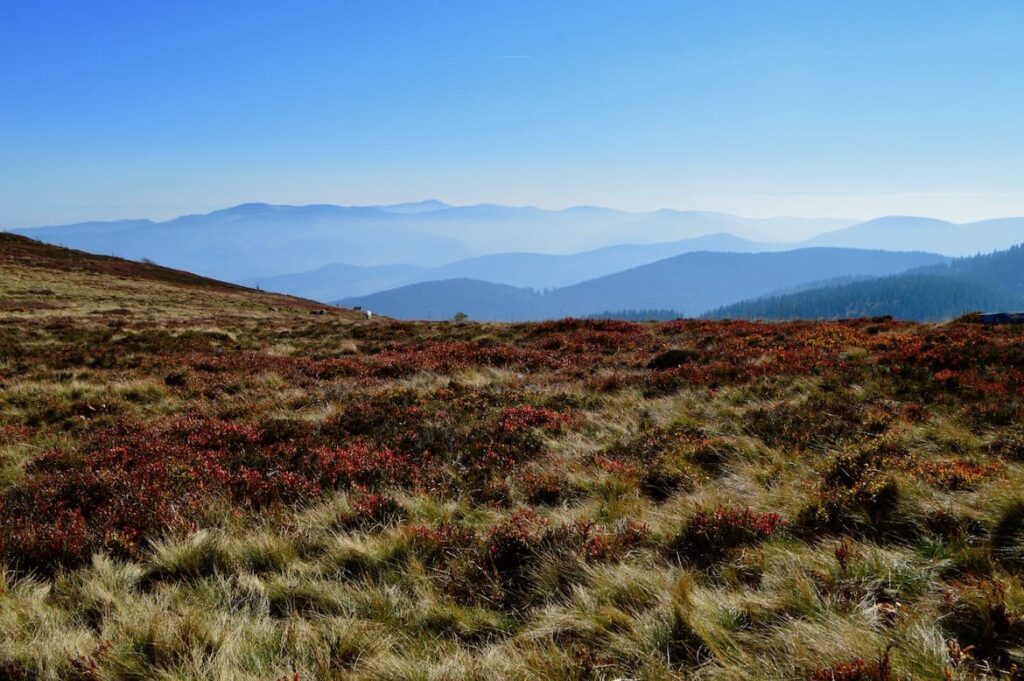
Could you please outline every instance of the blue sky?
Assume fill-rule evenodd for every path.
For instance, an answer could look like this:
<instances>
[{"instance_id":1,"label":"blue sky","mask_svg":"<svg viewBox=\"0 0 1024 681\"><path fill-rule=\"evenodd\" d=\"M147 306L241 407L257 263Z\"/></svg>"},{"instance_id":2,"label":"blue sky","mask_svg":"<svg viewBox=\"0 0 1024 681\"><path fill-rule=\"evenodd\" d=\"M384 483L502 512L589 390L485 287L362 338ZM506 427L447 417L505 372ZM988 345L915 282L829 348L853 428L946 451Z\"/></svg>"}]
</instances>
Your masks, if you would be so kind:
<instances>
[{"instance_id":1,"label":"blue sky","mask_svg":"<svg viewBox=\"0 0 1024 681\"><path fill-rule=\"evenodd\" d=\"M555 207L590 203L636 209L663 207L722 210L747 215L792 214L866 218L888 213L915 213L961 220L1024 213L1024 40L1024 2L530 2L130 2L6 1L0 22L0 228L126 216L162 218L250 201L359 204L435 198L457 203L495 202Z\"/></svg>"}]
</instances>

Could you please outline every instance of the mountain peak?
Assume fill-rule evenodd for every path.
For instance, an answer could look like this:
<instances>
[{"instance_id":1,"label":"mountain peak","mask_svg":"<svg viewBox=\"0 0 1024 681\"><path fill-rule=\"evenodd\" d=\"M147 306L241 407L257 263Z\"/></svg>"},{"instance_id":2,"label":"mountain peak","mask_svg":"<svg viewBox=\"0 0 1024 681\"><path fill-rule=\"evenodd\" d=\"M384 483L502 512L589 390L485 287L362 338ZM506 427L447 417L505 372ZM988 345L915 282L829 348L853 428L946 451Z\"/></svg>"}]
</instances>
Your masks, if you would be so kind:
<instances>
[{"instance_id":1,"label":"mountain peak","mask_svg":"<svg viewBox=\"0 0 1024 681\"><path fill-rule=\"evenodd\" d=\"M436 199L428 199L420 201L378 206L381 210L392 213L409 214L423 213L452 208L451 205Z\"/></svg>"},{"instance_id":2,"label":"mountain peak","mask_svg":"<svg viewBox=\"0 0 1024 681\"><path fill-rule=\"evenodd\" d=\"M888 226L911 227L919 228L923 227L940 226L947 226L955 224L951 222L935 218L917 216L901 215L890 215L876 218L860 223L860 226L870 225L875 226Z\"/></svg>"},{"instance_id":3,"label":"mountain peak","mask_svg":"<svg viewBox=\"0 0 1024 681\"><path fill-rule=\"evenodd\" d=\"M249 214L262 212L272 207L271 204L260 202L247 202L223 209L213 211L209 214Z\"/></svg>"}]
</instances>

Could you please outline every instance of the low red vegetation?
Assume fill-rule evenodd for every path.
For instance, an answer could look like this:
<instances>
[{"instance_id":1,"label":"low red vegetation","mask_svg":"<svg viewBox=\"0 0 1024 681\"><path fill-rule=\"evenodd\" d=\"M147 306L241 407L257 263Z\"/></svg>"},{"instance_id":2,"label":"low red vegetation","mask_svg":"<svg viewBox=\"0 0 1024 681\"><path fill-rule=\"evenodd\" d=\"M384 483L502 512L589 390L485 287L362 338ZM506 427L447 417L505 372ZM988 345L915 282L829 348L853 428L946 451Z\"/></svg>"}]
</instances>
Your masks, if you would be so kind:
<instances>
[{"instance_id":1,"label":"low red vegetation","mask_svg":"<svg viewBox=\"0 0 1024 681\"><path fill-rule=\"evenodd\" d=\"M587 560L596 561L614 560L622 558L629 551L649 545L651 541L649 528L644 524L627 519L614 525L611 529L605 528L593 523L586 523L585 539L581 549L583 555Z\"/></svg>"},{"instance_id":2,"label":"low red vegetation","mask_svg":"<svg viewBox=\"0 0 1024 681\"><path fill-rule=\"evenodd\" d=\"M168 528L192 525L220 503L251 509L296 502L319 495L323 489L394 481L411 477L410 469L389 452L375 450L360 442L347 447L319 448L303 440L267 443L266 432L258 427L189 416L164 426L148 427L126 423L93 432L78 450L53 449L31 460L20 483L0 499L5 522L0 531L0 553L21 567L46 570L61 564L78 564L99 548L130 555L136 554L149 538Z\"/></svg>"},{"instance_id":3,"label":"low red vegetation","mask_svg":"<svg viewBox=\"0 0 1024 681\"><path fill-rule=\"evenodd\" d=\"M300 421L268 421L262 425L191 416L154 426L126 422L91 430L77 449L52 449L33 458L16 487L0 498L0 510L7 518L0 530L0 553L24 568L47 570L57 566L78 564L99 548L135 556L149 539L170 528L193 526L220 505L244 511L291 504L314 498L331 489L363 489L367 495L358 499L354 524L373 525L383 520L385 498L372 493L392 488L484 490L500 483L500 477L541 452L544 441L537 432L557 433L570 421L567 414L527 404L503 406L504 396L441 391L436 402L405 392L389 393L352 405L320 429ZM3 437L21 437L23 429L4 429Z\"/></svg>"},{"instance_id":4,"label":"low red vegetation","mask_svg":"<svg viewBox=\"0 0 1024 681\"><path fill-rule=\"evenodd\" d=\"M477 534L471 529L448 523L443 523L435 527L420 525L409 527L408 531L413 545L421 557L431 564L442 564L452 559L475 544L477 540Z\"/></svg>"},{"instance_id":5,"label":"low red vegetation","mask_svg":"<svg viewBox=\"0 0 1024 681\"><path fill-rule=\"evenodd\" d=\"M671 540L668 547L671 554L679 559L697 564L709 564L721 559L736 549L757 544L771 537L786 526L786 522L776 513L762 513L747 509L718 508L710 511L702 509L696 512L678 535Z\"/></svg>"},{"instance_id":6,"label":"low red vegetation","mask_svg":"<svg viewBox=\"0 0 1024 681\"><path fill-rule=\"evenodd\" d=\"M912 474L919 476L938 488L955 491L972 489L985 480L996 476L1005 469L1005 464L999 461L990 461L983 463L977 463L962 459L948 459L935 461L919 461L910 470Z\"/></svg>"},{"instance_id":7,"label":"low red vegetation","mask_svg":"<svg viewBox=\"0 0 1024 681\"><path fill-rule=\"evenodd\" d=\"M861 658L856 658L851 661L838 663L814 672L811 676L811 681L892 681L894 674L892 659L890 649L886 649L877 660L867 661Z\"/></svg>"},{"instance_id":8,"label":"low red vegetation","mask_svg":"<svg viewBox=\"0 0 1024 681\"><path fill-rule=\"evenodd\" d=\"M387 494L363 491L352 500L352 512L342 519L342 526L357 529L368 529L383 526L400 520L404 515L403 509L395 498Z\"/></svg>"},{"instance_id":9,"label":"low red vegetation","mask_svg":"<svg viewBox=\"0 0 1024 681\"><path fill-rule=\"evenodd\" d=\"M629 552L653 544L647 526L628 520L622 521L610 527L586 520L556 524L528 509L516 511L481 533L456 525L444 523L435 527L415 526L407 529L411 545L416 554L434 569L431 574L444 583L447 592L466 601L515 608L538 596L535 588L536 568L540 560L608 561L621 559Z\"/></svg>"},{"instance_id":10,"label":"low red vegetation","mask_svg":"<svg viewBox=\"0 0 1024 681\"><path fill-rule=\"evenodd\" d=\"M499 416L499 428L506 433L519 433L527 431L532 428L541 428L552 433L559 433L570 420L567 414L561 413L545 408L540 408L526 404L517 406L503 408Z\"/></svg>"},{"instance_id":11,"label":"low red vegetation","mask_svg":"<svg viewBox=\"0 0 1024 681\"><path fill-rule=\"evenodd\" d=\"M520 472L514 479L514 485L528 503L538 505L551 505L572 500L582 494L580 487L568 479L563 471L536 468Z\"/></svg>"}]
</instances>

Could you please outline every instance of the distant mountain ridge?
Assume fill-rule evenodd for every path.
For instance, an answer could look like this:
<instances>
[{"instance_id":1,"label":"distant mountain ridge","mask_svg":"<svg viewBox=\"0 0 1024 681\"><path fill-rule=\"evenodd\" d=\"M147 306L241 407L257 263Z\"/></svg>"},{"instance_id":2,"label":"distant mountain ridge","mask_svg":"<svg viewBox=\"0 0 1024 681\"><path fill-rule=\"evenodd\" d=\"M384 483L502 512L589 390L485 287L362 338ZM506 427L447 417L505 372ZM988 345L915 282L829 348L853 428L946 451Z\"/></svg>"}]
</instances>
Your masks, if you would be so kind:
<instances>
[{"instance_id":1,"label":"distant mountain ridge","mask_svg":"<svg viewBox=\"0 0 1024 681\"><path fill-rule=\"evenodd\" d=\"M421 281L436 269L421 266L400 264L395 265L359 266L340 263L333 263L308 272L259 278L248 281L247 285L269 291L324 301L356 295L365 295L407 284L414 281Z\"/></svg>"},{"instance_id":2,"label":"distant mountain ridge","mask_svg":"<svg viewBox=\"0 0 1024 681\"><path fill-rule=\"evenodd\" d=\"M185 215L168 221L126 220L22 229L15 232L43 241L95 253L155 262L217 279L331 300L434 279L469 278L533 289L562 288L685 252L697 250L745 252L817 247L920 251L956 256L1004 248L1024 240L1024 218L1008 218L961 225L928 218L890 216L864 222L826 218L744 218L717 212L669 210L634 212L584 205L560 210L487 204L457 206L430 200L386 205L345 206L326 204L295 206L248 203L204 214ZM795 243L785 244L772 241L781 233L801 235ZM843 274L822 272L824 280Z\"/></svg>"},{"instance_id":3,"label":"distant mountain ridge","mask_svg":"<svg viewBox=\"0 0 1024 681\"><path fill-rule=\"evenodd\" d=\"M925 253L908 253L844 249L812 248L754 254L702 252L687 253L543 293L521 288L464 278L413 284L374 294L339 300L338 304L345 307L360 306L403 319L440 319L462 311L473 319L511 321L593 315L612 310L673 310L693 316L727 304L780 289L830 277L861 275L880 276L947 261L943 256Z\"/></svg>"},{"instance_id":4,"label":"distant mountain ridge","mask_svg":"<svg viewBox=\"0 0 1024 681\"><path fill-rule=\"evenodd\" d=\"M863 248L884 248L888 250L925 250L953 256L967 256L1007 248L1024 240L1024 217L1015 217L960 224L935 219L907 216L890 216L879 218L818 235L802 242L801 246L817 246Z\"/></svg>"},{"instance_id":5,"label":"distant mountain ridge","mask_svg":"<svg viewBox=\"0 0 1024 681\"><path fill-rule=\"evenodd\" d=\"M273 291L327 301L347 297L368 294L414 283L450 279L471 279L532 289L546 289L566 286L684 253L703 250L730 252L757 252L779 250L785 245L749 241L730 234L713 234L681 241L659 244L625 244L566 255L531 253L503 253L473 257L432 268L403 265L360 267L342 264L329 265L310 272L265 278L248 283Z\"/></svg>"},{"instance_id":6,"label":"distant mountain ridge","mask_svg":"<svg viewBox=\"0 0 1024 681\"><path fill-rule=\"evenodd\" d=\"M711 212L666 210L631 212L593 206L556 210L488 204L453 206L434 200L379 206L342 206L322 204L290 207L251 202L205 214L186 215L169 221L129 220L19 229L12 231L50 243L138 260L145 258L190 271L235 282L310 271L336 262L359 266L406 264L432 267L470 257L509 252L574 253L622 244L651 244L672 242L726 232L744 239L765 242L782 229L809 235L850 225L852 221L833 219L776 218L752 219Z\"/></svg>"},{"instance_id":7,"label":"distant mountain ridge","mask_svg":"<svg viewBox=\"0 0 1024 681\"><path fill-rule=\"evenodd\" d=\"M467 248L456 240L423 233L403 225L401 221L415 219L415 214L392 213L377 207L349 207L317 205L299 207L245 204L201 215L188 215L165 222L123 221L116 223L83 223L75 225L14 230L19 234L50 243L138 260L148 258L166 265L229 281L240 282L264 276L307 270L341 260L367 264L388 264L394 262L424 262L439 264L450 258L469 255Z\"/></svg>"},{"instance_id":8,"label":"distant mountain ridge","mask_svg":"<svg viewBox=\"0 0 1024 681\"><path fill-rule=\"evenodd\" d=\"M706 315L710 319L737 319L779 320L806 319L810 320L892 316L899 319L918 321L941 321L974 311L1012 308L1019 304L1019 299L973 281L934 275L905 274L879 278L857 283L826 287L798 293L738 303L721 308Z\"/></svg>"}]
</instances>

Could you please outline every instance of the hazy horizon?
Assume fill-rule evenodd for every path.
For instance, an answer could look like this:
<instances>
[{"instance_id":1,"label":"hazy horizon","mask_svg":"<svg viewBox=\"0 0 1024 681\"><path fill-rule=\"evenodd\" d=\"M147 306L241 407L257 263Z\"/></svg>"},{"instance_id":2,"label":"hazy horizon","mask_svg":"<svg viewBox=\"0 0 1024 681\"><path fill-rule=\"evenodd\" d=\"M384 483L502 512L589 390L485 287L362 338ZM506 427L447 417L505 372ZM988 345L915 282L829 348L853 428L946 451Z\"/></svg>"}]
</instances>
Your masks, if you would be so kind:
<instances>
[{"instance_id":1,"label":"hazy horizon","mask_svg":"<svg viewBox=\"0 0 1024 681\"><path fill-rule=\"evenodd\" d=\"M830 217L863 220L885 215L917 215L961 222L1024 214L1024 91L1015 85L1024 47L1017 35L1024 7L1016 3L864 3L842 6L781 2L768 5L659 2L638 4L449 3L439 7L400 2L262 7L231 3L142 6L109 2L12 3L0 28L0 84L10 104L0 112L0 229L130 218L164 219L246 203L366 205L436 198L455 204L491 203L552 208L596 204L634 211L665 208L722 212L749 217Z\"/></svg>"},{"instance_id":2,"label":"hazy horizon","mask_svg":"<svg viewBox=\"0 0 1024 681\"><path fill-rule=\"evenodd\" d=\"M29 229L87 222L112 222L126 220L149 220L155 222L164 222L192 215L202 215L250 204L259 204L297 208L322 205L349 207L377 207L437 201L451 207L463 208L477 206L495 205L511 208L535 208L548 211L564 211L580 208L593 208L619 211L627 213L649 213L666 210L688 213L717 213L754 220L786 219L809 220L833 220L859 223L892 216L920 217L945 221L958 224L1024 216L1024 194L1018 212L974 210L950 211L940 213L924 211L894 210L854 215L795 210L801 197L791 197L794 210L787 212L773 212L769 209L744 211L732 210L722 207L690 207L678 205L624 206L594 203L544 204L536 202L512 203L483 200L462 202L436 197L401 198L373 202L332 200L308 201L272 201L261 199L244 200L222 205L124 207L68 209L68 216L79 215L65 220L43 221L31 224L0 224L1 231ZM901 206L895 197L875 197L880 205ZM778 234L778 241L806 238L798 234ZM1003 200L1016 207L1007 197Z\"/></svg>"}]
</instances>

